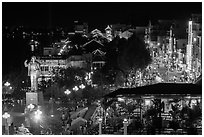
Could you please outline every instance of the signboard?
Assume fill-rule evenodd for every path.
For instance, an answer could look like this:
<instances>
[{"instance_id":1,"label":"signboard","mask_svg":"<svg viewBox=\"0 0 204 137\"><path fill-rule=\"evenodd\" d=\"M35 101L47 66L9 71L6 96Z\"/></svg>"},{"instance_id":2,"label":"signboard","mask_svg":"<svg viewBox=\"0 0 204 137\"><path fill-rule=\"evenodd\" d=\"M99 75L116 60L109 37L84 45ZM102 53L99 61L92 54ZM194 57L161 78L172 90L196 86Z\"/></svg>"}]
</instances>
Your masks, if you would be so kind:
<instances>
[{"instance_id":1,"label":"signboard","mask_svg":"<svg viewBox=\"0 0 204 137\"><path fill-rule=\"evenodd\" d=\"M41 105L43 104L43 96L42 92L27 92L26 95L26 105L32 104Z\"/></svg>"}]
</instances>

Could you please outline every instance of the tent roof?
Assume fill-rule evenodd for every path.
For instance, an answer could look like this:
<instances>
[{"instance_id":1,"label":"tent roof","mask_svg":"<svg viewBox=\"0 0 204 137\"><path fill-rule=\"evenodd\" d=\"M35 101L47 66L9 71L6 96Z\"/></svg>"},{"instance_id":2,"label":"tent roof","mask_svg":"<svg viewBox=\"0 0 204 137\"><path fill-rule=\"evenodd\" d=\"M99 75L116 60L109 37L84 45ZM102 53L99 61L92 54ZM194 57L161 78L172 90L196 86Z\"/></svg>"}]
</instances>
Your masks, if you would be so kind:
<instances>
[{"instance_id":1,"label":"tent roof","mask_svg":"<svg viewBox=\"0 0 204 137\"><path fill-rule=\"evenodd\" d=\"M156 95L160 94L164 95L179 94L183 94L188 95L186 94L197 95L195 94L201 95L202 93L202 85L191 84L171 83L160 83L152 85L151 85L134 88L121 88L110 93L104 96L105 98L108 97L115 97L119 95L147 95L145 94Z\"/></svg>"}]
</instances>

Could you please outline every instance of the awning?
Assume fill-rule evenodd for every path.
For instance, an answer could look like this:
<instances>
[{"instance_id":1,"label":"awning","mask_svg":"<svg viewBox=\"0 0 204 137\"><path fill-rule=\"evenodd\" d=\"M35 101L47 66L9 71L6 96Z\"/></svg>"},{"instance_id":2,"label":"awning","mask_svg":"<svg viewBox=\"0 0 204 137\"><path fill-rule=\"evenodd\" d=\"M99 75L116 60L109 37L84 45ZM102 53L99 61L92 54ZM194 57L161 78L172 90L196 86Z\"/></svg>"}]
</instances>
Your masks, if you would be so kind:
<instances>
[{"instance_id":1,"label":"awning","mask_svg":"<svg viewBox=\"0 0 204 137\"><path fill-rule=\"evenodd\" d=\"M123 95L133 95L131 96L138 95L182 95L180 94L185 95L202 95L202 85L193 84L179 83L159 83L157 84L156 84L145 86L133 88L121 88L108 94L103 97L105 98L109 98L118 96Z\"/></svg>"}]
</instances>

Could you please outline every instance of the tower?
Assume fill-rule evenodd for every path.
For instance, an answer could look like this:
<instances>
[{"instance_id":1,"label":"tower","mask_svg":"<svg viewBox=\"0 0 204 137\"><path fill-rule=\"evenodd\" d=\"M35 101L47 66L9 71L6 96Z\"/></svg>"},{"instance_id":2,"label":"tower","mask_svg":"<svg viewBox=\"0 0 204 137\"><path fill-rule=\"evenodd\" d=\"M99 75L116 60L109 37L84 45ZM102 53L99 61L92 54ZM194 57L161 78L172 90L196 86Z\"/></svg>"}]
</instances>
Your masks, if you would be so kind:
<instances>
[{"instance_id":1,"label":"tower","mask_svg":"<svg viewBox=\"0 0 204 137\"><path fill-rule=\"evenodd\" d=\"M106 34L106 38L110 41L112 41L112 30L110 26L108 25L105 30Z\"/></svg>"},{"instance_id":2,"label":"tower","mask_svg":"<svg viewBox=\"0 0 204 137\"><path fill-rule=\"evenodd\" d=\"M189 70L191 70L192 62L192 46L193 48L192 41L193 37L192 30L192 21L189 21L188 28L188 43L186 49L186 58L187 70L191 71Z\"/></svg>"},{"instance_id":3,"label":"tower","mask_svg":"<svg viewBox=\"0 0 204 137\"><path fill-rule=\"evenodd\" d=\"M173 27L171 25L170 30L169 43L169 48L168 48L170 55L172 54L173 50L173 44L174 46L173 39Z\"/></svg>"}]
</instances>

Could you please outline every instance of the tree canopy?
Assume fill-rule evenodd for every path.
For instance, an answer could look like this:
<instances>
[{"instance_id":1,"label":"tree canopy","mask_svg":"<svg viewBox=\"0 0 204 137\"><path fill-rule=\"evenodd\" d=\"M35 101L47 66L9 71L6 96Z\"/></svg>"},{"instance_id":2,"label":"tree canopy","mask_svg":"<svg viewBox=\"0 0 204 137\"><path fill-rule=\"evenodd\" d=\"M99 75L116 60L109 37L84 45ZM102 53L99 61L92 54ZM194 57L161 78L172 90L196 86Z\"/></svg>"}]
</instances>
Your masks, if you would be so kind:
<instances>
[{"instance_id":1,"label":"tree canopy","mask_svg":"<svg viewBox=\"0 0 204 137\"><path fill-rule=\"evenodd\" d=\"M124 76L125 77L122 77L126 79L128 74L133 70L136 72L138 70L143 70L150 64L152 60L150 55L150 51L148 50L147 45L143 42L145 41L135 34L135 33L128 39L124 39L126 38L119 39L121 38L117 37L107 45L107 49L108 49L106 54L107 58L105 66L103 68L103 74L107 76L107 80L116 82L116 80L120 81L122 80L118 80L118 75L122 72Z\"/></svg>"}]
</instances>

